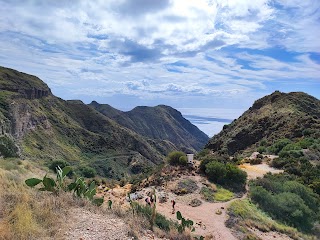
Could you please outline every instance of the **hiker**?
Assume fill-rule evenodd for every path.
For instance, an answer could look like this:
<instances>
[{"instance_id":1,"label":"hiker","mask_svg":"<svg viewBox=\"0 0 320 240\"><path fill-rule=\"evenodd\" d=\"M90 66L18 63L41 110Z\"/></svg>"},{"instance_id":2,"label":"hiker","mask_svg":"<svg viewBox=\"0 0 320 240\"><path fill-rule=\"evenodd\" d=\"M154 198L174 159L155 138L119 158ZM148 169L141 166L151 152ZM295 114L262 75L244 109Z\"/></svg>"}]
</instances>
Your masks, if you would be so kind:
<instances>
[{"instance_id":1,"label":"hiker","mask_svg":"<svg viewBox=\"0 0 320 240\"><path fill-rule=\"evenodd\" d=\"M153 195L151 195L150 200L150 204L153 205L154 205L155 201L155 198L154 200Z\"/></svg>"},{"instance_id":2,"label":"hiker","mask_svg":"<svg viewBox=\"0 0 320 240\"><path fill-rule=\"evenodd\" d=\"M148 196L145 200L145 201L147 204L147 205L151 206L150 196L149 198Z\"/></svg>"},{"instance_id":3,"label":"hiker","mask_svg":"<svg viewBox=\"0 0 320 240\"><path fill-rule=\"evenodd\" d=\"M175 200L171 200L172 206L172 214L176 213L175 212L175 204L176 204Z\"/></svg>"}]
</instances>

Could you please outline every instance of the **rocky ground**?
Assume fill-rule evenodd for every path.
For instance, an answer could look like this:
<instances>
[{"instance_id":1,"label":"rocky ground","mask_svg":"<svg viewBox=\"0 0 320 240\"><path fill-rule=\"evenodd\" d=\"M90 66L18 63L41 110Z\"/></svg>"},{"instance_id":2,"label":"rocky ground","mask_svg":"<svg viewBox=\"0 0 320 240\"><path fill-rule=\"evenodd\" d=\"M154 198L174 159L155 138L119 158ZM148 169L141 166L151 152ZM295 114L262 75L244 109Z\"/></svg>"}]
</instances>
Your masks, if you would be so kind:
<instances>
[{"instance_id":1,"label":"rocky ground","mask_svg":"<svg viewBox=\"0 0 320 240\"><path fill-rule=\"evenodd\" d=\"M194 221L195 230L194 234L205 236L209 239L222 240L226 239L232 240L237 238L230 229L226 227L225 222L228 218L227 209L230 203L238 199L243 199L247 195L237 196L232 200L225 202L206 202L200 193L201 187L210 185L205 177L192 173L187 173L184 175L179 175L173 178L164 185L155 187L158 198L157 207L157 211L172 220L176 221L176 214L172 214L171 199L176 200L176 211L180 211L184 217ZM84 240L99 239L134 239L130 234L130 229L123 219L114 215L107 216L104 214L95 213L88 210L79 208L72 210L72 213L64 231L61 239L80 239ZM100 194L104 196L106 200L110 199L123 209L130 208L126 198L127 194L130 189L128 185L124 187L118 187L107 191L100 187ZM243 164L240 167L247 172L250 179L264 176L262 175L268 172L278 173L280 171L270 168L266 163L255 165ZM175 192L179 182L187 179L197 184L196 188L192 185L192 191L178 196ZM249 229L256 235L264 240L275 239L291 239L284 235L274 232L269 232L265 233L255 229ZM146 205L145 198L153 187L145 187L133 195L134 200ZM139 237L139 239L158 239L153 232L145 230ZM191 206L190 202L194 199L200 200L199 206Z\"/></svg>"}]
</instances>

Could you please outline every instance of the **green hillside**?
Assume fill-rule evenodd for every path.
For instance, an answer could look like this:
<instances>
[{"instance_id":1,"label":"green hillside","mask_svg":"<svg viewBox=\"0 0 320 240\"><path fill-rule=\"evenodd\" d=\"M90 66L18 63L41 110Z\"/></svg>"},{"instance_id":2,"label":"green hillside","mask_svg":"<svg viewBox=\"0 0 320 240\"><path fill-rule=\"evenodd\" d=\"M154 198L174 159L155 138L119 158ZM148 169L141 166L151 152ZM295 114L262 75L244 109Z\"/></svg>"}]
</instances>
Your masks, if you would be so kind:
<instances>
[{"instance_id":1,"label":"green hillside","mask_svg":"<svg viewBox=\"0 0 320 240\"><path fill-rule=\"evenodd\" d=\"M180 112L168 106L162 105L154 107L139 106L128 112L122 112L106 104L100 104L96 102L93 102L89 105L106 116L112 119L121 125L134 131L141 135L151 139L164 140L170 141L181 150L187 152L194 152L200 150L206 144L209 139L208 136L201 131L182 116Z\"/></svg>"},{"instance_id":2,"label":"green hillside","mask_svg":"<svg viewBox=\"0 0 320 240\"><path fill-rule=\"evenodd\" d=\"M249 153L261 146L265 149L282 139L289 139L290 141L297 142L303 139L318 139L320 136L320 101L312 96L301 92L283 93L277 91L272 94L264 97L258 100L241 116L230 124L224 126L223 131L211 138L205 148L221 153L231 155L239 153ZM311 151L318 152L316 148Z\"/></svg>"},{"instance_id":3,"label":"green hillside","mask_svg":"<svg viewBox=\"0 0 320 240\"><path fill-rule=\"evenodd\" d=\"M176 148L170 141L146 138L131 130L119 124L80 101L65 101L52 95L50 89L38 78L6 68L0 68L0 155L7 157L19 157L37 160L43 163L49 164L53 161L60 160L66 161L77 168L91 167L100 175L109 177L120 178L130 174L137 169L149 168L156 164L162 163L165 155Z\"/></svg>"}]
</instances>

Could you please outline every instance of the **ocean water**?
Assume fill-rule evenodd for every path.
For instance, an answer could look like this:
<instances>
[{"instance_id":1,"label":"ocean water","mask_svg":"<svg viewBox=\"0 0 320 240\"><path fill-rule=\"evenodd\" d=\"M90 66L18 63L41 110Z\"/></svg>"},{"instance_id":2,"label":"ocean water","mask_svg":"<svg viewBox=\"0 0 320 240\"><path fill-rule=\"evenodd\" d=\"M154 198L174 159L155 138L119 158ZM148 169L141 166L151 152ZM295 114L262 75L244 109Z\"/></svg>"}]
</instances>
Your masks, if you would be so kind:
<instances>
[{"instance_id":1,"label":"ocean water","mask_svg":"<svg viewBox=\"0 0 320 240\"><path fill-rule=\"evenodd\" d=\"M186 119L187 119L210 137L220 132L225 124L230 124L233 120L238 118L246 110L242 109L236 109L214 108L178 108L178 109Z\"/></svg>"}]
</instances>

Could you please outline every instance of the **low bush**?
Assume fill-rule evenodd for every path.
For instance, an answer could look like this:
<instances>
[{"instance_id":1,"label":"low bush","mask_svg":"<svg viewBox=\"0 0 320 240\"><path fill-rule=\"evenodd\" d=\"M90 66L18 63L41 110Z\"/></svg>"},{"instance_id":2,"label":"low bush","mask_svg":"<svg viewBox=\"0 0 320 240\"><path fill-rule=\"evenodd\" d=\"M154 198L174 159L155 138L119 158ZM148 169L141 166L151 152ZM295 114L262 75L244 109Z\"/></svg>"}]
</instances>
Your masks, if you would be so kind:
<instances>
[{"instance_id":1,"label":"low bush","mask_svg":"<svg viewBox=\"0 0 320 240\"><path fill-rule=\"evenodd\" d=\"M155 225L161 229L167 231L167 232L170 231L170 227L174 225L174 223L166 218L166 217L158 213L156 213L154 221ZM152 215L152 208L148 206L143 206L136 202L132 202L132 206L136 213L140 214L144 216L150 221L151 221Z\"/></svg>"},{"instance_id":2,"label":"low bush","mask_svg":"<svg viewBox=\"0 0 320 240\"><path fill-rule=\"evenodd\" d=\"M7 136L3 135L4 136L0 136L0 156L4 156L5 158L10 157L18 157L18 149L13 140Z\"/></svg>"},{"instance_id":3,"label":"low bush","mask_svg":"<svg viewBox=\"0 0 320 240\"><path fill-rule=\"evenodd\" d=\"M92 178L96 176L96 170L94 168L86 166L81 166L80 165L79 170L82 176L89 178Z\"/></svg>"},{"instance_id":4,"label":"low bush","mask_svg":"<svg viewBox=\"0 0 320 240\"><path fill-rule=\"evenodd\" d=\"M278 154L284 147L293 142L289 139L283 138L285 139L280 139L272 145L271 146L267 148L267 151L274 154Z\"/></svg>"},{"instance_id":5,"label":"low bush","mask_svg":"<svg viewBox=\"0 0 320 240\"><path fill-rule=\"evenodd\" d=\"M200 193L204 199L206 201L210 202L214 202L215 198L214 195L214 191L210 188L206 187L202 187L200 191Z\"/></svg>"},{"instance_id":6,"label":"low bush","mask_svg":"<svg viewBox=\"0 0 320 240\"><path fill-rule=\"evenodd\" d=\"M233 192L230 191L221 187L218 187L217 191L214 193L214 197L216 201L221 202L223 202L231 200L234 196Z\"/></svg>"},{"instance_id":7,"label":"low bush","mask_svg":"<svg viewBox=\"0 0 320 240\"><path fill-rule=\"evenodd\" d=\"M196 182L190 179L186 179L178 182L176 188L175 187L174 192L178 195L182 195L192 193L198 189Z\"/></svg>"},{"instance_id":8,"label":"low bush","mask_svg":"<svg viewBox=\"0 0 320 240\"><path fill-rule=\"evenodd\" d=\"M235 165L230 163L225 164L221 162L215 161L211 161L205 166L206 168L205 172L209 179L210 180L214 182L222 185L228 188L230 188L236 191L240 191L244 190L246 182L247 177L247 173L240 169Z\"/></svg>"},{"instance_id":9,"label":"low bush","mask_svg":"<svg viewBox=\"0 0 320 240\"><path fill-rule=\"evenodd\" d=\"M250 231L245 229L248 227L253 227L258 229L264 232L271 231L276 231L287 235L296 240L301 239L315 239L299 232L295 228L287 226L284 224L277 222L264 212L262 211L254 204L247 199L244 200L238 200L231 203L228 209L228 212L231 217L229 219L226 223L229 227L235 227L234 224L238 224L241 229L245 232L250 233ZM238 221L234 219L236 217Z\"/></svg>"},{"instance_id":10,"label":"low bush","mask_svg":"<svg viewBox=\"0 0 320 240\"><path fill-rule=\"evenodd\" d=\"M226 165L222 163L216 161L212 161L205 165L206 170L205 171L205 172L209 179L210 180L217 183L222 183L225 178L227 174L227 172Z\"/></svg>"},{"instance_id":11,"label":"low bush","mask_svg":"<svg viewBox=\"0 0 320 240\"><path fill-rule=\"evenodd\" d=\"M310 232L314 223L320 219L319 211L320 207L319 195L313 192L311 189L296 181L290 175L276 175L266 174L264 178L250 182L250 196L252 200L273 217L281 221L306 232Z\"/></svg>"},{"instance_id":12,"label":"low bush","mask_svg":"<svg viewBox=\"0 0 320 240\"><path fill-rule=\"evenodd\" d=\"M252 158L254 159L250 159L249 162L251 165L255 165L263 163L262 162L262 158Z\"/></svg>"},{"instance_id":13,"label":"low bush","mask_svg":"<svg viewBox=\"0 0 320 240\"><path fill-rule=\"evenodd\" d=\"M267 149L266 148L265 146L259 146L257 149L258 152L261 153L265 153Z\"/></svg>"},{"instance_id":14,"label":"low bush","mask_svg":"<svg viewBox=\"0 0 320 240\"><path fill-rule=\"evenodd\" d=\"M187 163L186 158L186 154L182 152L178 151L174 151L170 153L169 154L167 158L168 161L170 165L186 165Z\"/></svg>"}]
</instances>

